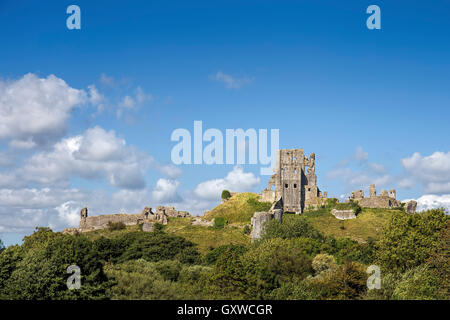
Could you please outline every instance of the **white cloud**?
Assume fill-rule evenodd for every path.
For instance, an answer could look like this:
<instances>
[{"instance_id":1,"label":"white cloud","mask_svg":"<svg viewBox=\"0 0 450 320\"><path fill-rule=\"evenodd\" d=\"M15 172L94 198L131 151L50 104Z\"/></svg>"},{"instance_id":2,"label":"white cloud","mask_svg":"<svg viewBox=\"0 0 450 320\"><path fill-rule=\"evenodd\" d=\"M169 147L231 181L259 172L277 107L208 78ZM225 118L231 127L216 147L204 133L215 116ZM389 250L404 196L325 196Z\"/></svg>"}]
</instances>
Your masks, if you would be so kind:
<instances>
[{"instance_id":1,"label":"white cloud","mask_svg":"<svg viewBox=\"0 0 450 320\"><path fill-rule=\"evenodd\" d=\"M151 94L146 94L140 86L138 86L135 91L133 96L129 95L124 96L120 102L116 114L119 119L123 114L124 110L128 109L129 110L136 110L146 102L151 101L153 98Z\"/></svg>"},{"instance_id":2,"label":"white cloud","mask_svg":"<svg viewBox=\"0 0 450 320\"><path fill-rule=\"evenodd\" d=\"M353 157L357 160L363 162L368 160L368 152L364 151L362 147L360 146L359 145L356 149Z\"/></svg>"},{"instance_id":3,"label":"white cloud","mask_svg":"<svg viewBox=\"0 0 450 320\"><path fill-rule=\"evenodd\" d=\"M182 200L178 193L179 182L175 180L171 179L166 179L161 178L157 182L155 187L152 192L152 198L155 202L160 203L164 202L165 203L170 203L179 202Z\"/></svg>"},{"instance_id":4,"label":"white cloud","mask_svg":"<svg viewBox=\"0 0 450 320\"><path fill-rule=\"evenodd\" d=\"M131 96L127 95L126 95L122 100L119 105L121 107L130 108L130 109L134 108L135 104L135 102L133 98Z\"/></svg>"},{"instance_id":5,"label":"white cloud","mask_svg":"<svg viewBox=\"0 0 450 320\"><path fill-rule=\"evenodd\" d=\"M440 208L444 208L448 211L450 211L450 194L439 195L425 194L427 195L423 195L417 199L415 200L418 202L417 211L432 209ZM409 199L407 200L403 200L405 201L409 201Z\"/></svg>"},{"instance_id":6,"label":"white cloud","mask_svg":"<svg viewBox=\"0 0 450 320\"><path fill-rule=\"evenodd\" d=\"M58 213L58 215L59 219L64 222L63 223L69 227L78 227L80 219L80 212L81 208L76 202L72 201L68 201L55 208Z\"/></svg>"},{"instance_id":7,"label":"white cloud","mask_svg":"<svg viewBox=\"0 0 450 320\"><path fill-rule=\"evenodd\" d=\"M67 85L65 81L51 74L46 78L40 78L30 73L25 75L20 80L7 82L0 81L0 139L5 140L12 140L12 145L16 147L28 148L38 144L45 144L50 141L54 141L59 138L64 134L66 127L66 123L72 109L79 105L88 101L88 96L85 91L75 89Z\"/></svg>"},{"instance_id":8,"label":"white cloud","mask_svg":"<svg viewBox=\"0 0 450 320\"><path fill-rule=\"evenodd\" d=\"M222 82L225 84L226 88L234 89L238 89L245 85L252 83L254 79L252 78L245 77L241 78L236 78L224 73L220 71L217 72L217 73L209 77L212 79L216 81Z\"/></svg>"},{"instance_id":9,"label":"white cloud","mask_svg":"<svg viewBox=\"0 0 450 320\"><path fill-rule=\"evenodd\" d=\"M156 169L168 177L172 179L179 177L182 173L182 170L178 167L174 165L170 164L164 164L166 165L160 164L156 164Z\"/></svg>"},{"instance_id":10,"label":"white cloud","mask_svg":"<svg viewBox=\"0 0 450 320\"><path fill-rule=\"evenodd\" d=\"M98 126L87 130L84 134L64 139L56 144L51 151L39 152L26 161L24 166L20 171L20 175L28 181L44 184L67 182L72 175L87 179L106 178L112 186L130 189L145 188L144 174L151 161L151 157L131 146L127 146L125 141L117 137L114 131L106 131Z\"/></svg>"},{"instance_id":11,"label":"white cloud","mask_svg":"<svg viewBox=\"0 0 450 320\"><path fill-rule=\"evenodd\" d=\"M435 152L428 156L423 156L419 153L415 152L411 157L402 159L401 162L405 170L411 179L422 184L424 188L425 192L440 194L450 192L450 152L445 153L443 152Z\"/></svg>"},{"instance_id":12,"label":"white cloud","mask_svg":"<svg viewBox=\"0 0 450 320\"><path fill-rule=\"evenodd\" d=\"M260 183L260 178L255 176L253 173L245 173L241 167L235 166L232 171L229 172L225 178L211 180L200 183L194 190L194 194L201 199L211 200L215 200L220 199L221 193L224 189L234 192L239 192L250 191Z\"/></svg>"}]
</instances>

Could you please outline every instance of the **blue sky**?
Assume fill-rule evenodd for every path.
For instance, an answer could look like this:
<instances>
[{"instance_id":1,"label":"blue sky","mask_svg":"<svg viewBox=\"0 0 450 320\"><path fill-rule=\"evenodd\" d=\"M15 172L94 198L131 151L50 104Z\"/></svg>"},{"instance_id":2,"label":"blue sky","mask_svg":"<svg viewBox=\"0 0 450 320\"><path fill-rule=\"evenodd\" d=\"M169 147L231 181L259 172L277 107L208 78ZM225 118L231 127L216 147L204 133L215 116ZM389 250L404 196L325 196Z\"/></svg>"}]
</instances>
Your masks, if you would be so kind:
<instances>
[{"instance_id":1,"label":"blue sky","mask_svg":"<svg viewBox=\"0 0 450 320\"><path fill-rule=\"evenodd\" d=\"M450 205L449 105L450 97L450 2L442 0L431 3L420 1L151 1L54 1L37 2L0 0L0 94L10 97L0 104L0 111L15 109L25 113L22 123L35 121L29 108L37 95L25 96L39 79L54 84L51 74L68 85L42 94L46 103L67 97L51 99L47 95L73 88L80 91L79 101L62 107L62 116L57 119L58 130L49 130L52 120L35 130L22 129L12 134L11 118L0 114L0 122L9 132L0 133L0 173L4 181L0 189L0 237L7 244L16 243L37 224L60 229L74 223L79 208L86 204L93 214L138 210L146 204L153 206L166 202L197 213L217 204L217 196L202 194L202 187L212 191L211 186L238 186L253 192L264 188L269 176L259 176L259 165L248 165L238 168L228 165L203 166L183 165L176 169L171 164L170 153L175 143L170 141L170 134L177 128L193 129L193 120L201 120L205 128L279 129L281 148L303 148L307 154L315 151L319 186L333 196L347 195L351 190L368 187L369 181L377 182L378 190L396 188L398 199L422 198L423 206ZM70 163L56 147L78 136L85 141L83 150L90 150L87 141L109 140L114 152L90 153L89 166L78 158ZM81 30L68 30L66 9L71 3L81 7ZM368 30L366 9L371 3L381 7L381 30ZM49 109L49 120L54 115L51 105L35 118L41 119ZM127 160L131 171L121 170L120 164ZM21 97L18 103L9 89L14 88ZM58 179L43 179L55 173L47 168L58 171ZM101 98L94 100L92 86ZM21 82L28 73L35 77Z\"/></svg>"}]
</instances>

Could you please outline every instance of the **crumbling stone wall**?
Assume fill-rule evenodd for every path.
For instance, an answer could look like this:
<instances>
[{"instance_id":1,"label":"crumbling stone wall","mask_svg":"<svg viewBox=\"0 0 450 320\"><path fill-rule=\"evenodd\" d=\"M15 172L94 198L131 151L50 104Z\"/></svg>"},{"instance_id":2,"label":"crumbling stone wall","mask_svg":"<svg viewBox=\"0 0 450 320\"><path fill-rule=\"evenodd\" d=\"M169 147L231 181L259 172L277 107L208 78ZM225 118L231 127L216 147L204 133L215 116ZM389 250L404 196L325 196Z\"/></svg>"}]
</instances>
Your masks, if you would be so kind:
<instances>
[{"instance_id":1,"label":"crumbling stone wall","mask_svg":"<svg viewBox=\"0 0 450 320\"><path fill-rule=\"evenodd\" d=\"M413 200L406 202L404 209L405 207L405 212L411 214L415 213L417 206L417 201Z\"/></svg>"},{"instance_id":2,"label":"crumbling stone wall","mask_svg":"<svg viewBox=\"0 0 450 320\"><path fill-rule=\"evenodd\" d=\"M360 206L364 208L378 208L389 209L401 207L401 201L396 199L396 192L393 188L390 191L382 190L378 196L376 190L376 189L374 184L370 184L370 194L368 198L365 198L363 190L359 190L351 192L350 200L353 200L359 203Z\"/></svg>"},{"instance_id":3,"label":"crumbling stone wall","mask_svg":"<svg viewBox=\"0 0 450 320\"><path fill-rule=\"evenodd\" d=\"M273 219L277 220L281 223L282 221L283 209L283 202L281 196L272 206L268 212L255 212L251 220L252 230L250 235L252 240L260 239L263 233L264 229L264 224L269 221Z\"/></svg>"},{"instance_id":4,"label":"crumbling stone wall","mask_svg":"<svg viewBox=\"0 0 450 320\"><path fill-rule=\"evenodd\" d=\"M110 222L117 223L122 223L128 226L144 223L146 230L153 229L153 223L157 222L166 225L168 222L168 215L166 211L172 216L189 216L190 213L178 211L173 207L165 207L159 206L154 214L151 207L145 207L143 211L139 214L127 214L123 213L117 214L94 216L88 216L88 211L86 207L81 210L80 217L79 232L84 232L107 228Z\"/></svg>"}]
</instances>

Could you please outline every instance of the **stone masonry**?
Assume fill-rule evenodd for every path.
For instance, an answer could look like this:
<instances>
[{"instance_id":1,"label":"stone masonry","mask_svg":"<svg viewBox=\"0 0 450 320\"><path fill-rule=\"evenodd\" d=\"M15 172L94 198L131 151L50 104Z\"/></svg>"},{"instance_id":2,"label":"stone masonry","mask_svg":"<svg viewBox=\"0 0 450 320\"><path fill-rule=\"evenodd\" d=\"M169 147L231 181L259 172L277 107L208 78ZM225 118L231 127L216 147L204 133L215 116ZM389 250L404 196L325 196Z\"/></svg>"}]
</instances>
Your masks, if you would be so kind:
<instances>
[{"instance_id":1,"label":"stone masonry","mask_svg":"<svg viewBox=\"0 0 450 320\"><path fill-rule=\"evenodd\" d=\"M281 198L283 202L283 211L288 212L293 212L298 214L303 212L305 208L313 207L316 208L326 202L327 192L322 193L317 186L317 177L315 171L315 154L311 153L310 157L305 156L303 149L283 149L277 151L277 158L276 162L275 173L269 180L268 187L261 192L262 197L262 201L273 202Z\"/></svg>"},{"instance_id":2,"label":"stone masonry","mask_svg":"<svg viewBox=\"0 0 450 320\"><path fill-rule=\"evenodd\" d=\"M144 223L145 231L149 231L153 230L153 224L157 222L166 225L168 222L168 216L174 217L179 216L189 216L189 213L175 210L174 207L168 207L158 206L155 214L150 207L145 207L143 211L139 214L127 214L123 213L117 214L93 216L88 216L88 211L86 207L81 210L80 215L80 222L78 230L80 232L84 232L108 228L108 224L111 222L116 223L122 223L128 226Z\"/></svg>"},{"instance_id":3,"label":"stone masonry","mask_svg":"<svg viewBox=\"0 0 450 320\"><path fill-rule=\"evenodd\" d=\"M396 199L396 191L393 189L389 191L383 190L377 195L376 189L374 184L370 184L370 194L368 198L364 197L364 193L363 190L359 190L352 192L349 200L357 201L359 205L364 208L379 208L390 209L394 208L401 207L401 201Z\"/></svg>"}]
</instances>

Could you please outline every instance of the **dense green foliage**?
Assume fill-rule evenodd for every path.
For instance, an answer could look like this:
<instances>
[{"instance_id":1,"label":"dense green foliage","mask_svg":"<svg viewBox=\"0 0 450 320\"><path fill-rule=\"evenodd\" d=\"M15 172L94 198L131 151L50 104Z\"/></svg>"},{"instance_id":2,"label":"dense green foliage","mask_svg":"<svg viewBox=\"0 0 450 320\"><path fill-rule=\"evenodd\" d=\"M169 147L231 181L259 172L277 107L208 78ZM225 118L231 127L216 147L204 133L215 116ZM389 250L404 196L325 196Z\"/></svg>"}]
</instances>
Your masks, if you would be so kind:
<instances>
[{"instance_id":1,"label":"dense green foliage","mask_svg":"<svg viewBox=\"0 0 450 320\"><path fill-rule=\"evenodd\" d=\"M225 200L229 200L227 199L231 198L231 193L227 190L223 190L221 196L222 199Z\"/></svg>"},{"instance_id":2,"label":"dense green foliage","mask_svg":"<svg viewBox=\"0 0 450 320\"><path fill-rule=\"evenodd\" d=\"M251 244L228 244L211 247L201 254L195 244L182 237L167 233L165 226L150 234L135 228L131 230L107 230L100 236L89 238L84 235L65 235L53 232L47 228L39 228L19 246L11 246L0 253L0 299L356 299L449 299L449 285L450 219L442 210L430 210L412 215L400 212L390 215L378 240L356 241L349 238L326 235L317 229L308 219L308 215L284 215L282 223L273 220L266 224L266 230L262 239ZM78 265L81 270L81 290L67 290L66 282L70 275L65 272L70 265ZM365 272L370 265L381 266L381 289L367 289L367 281L369 274ZM214 228L195 226L207 230L218 230ZM229 225L219 231L225 233Z\"/></svg>"}]
</instances>

